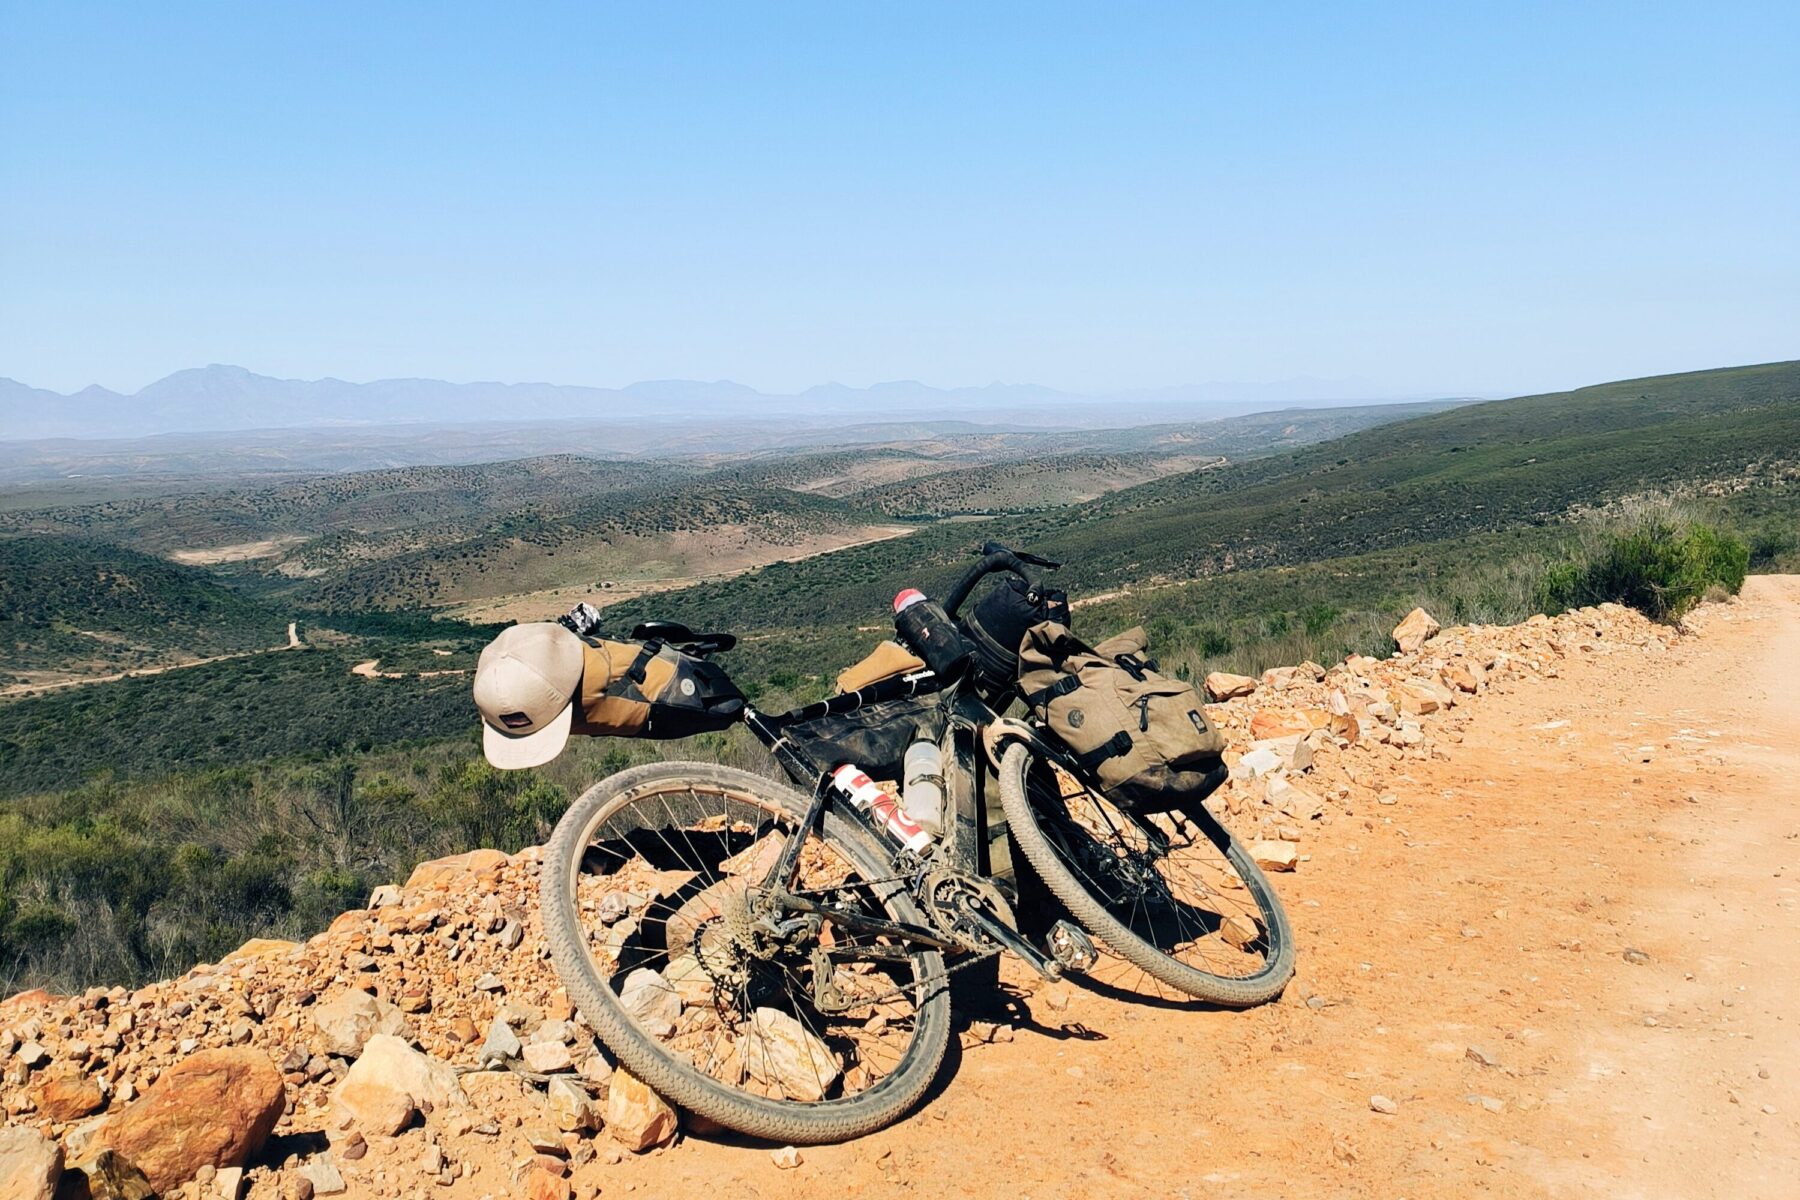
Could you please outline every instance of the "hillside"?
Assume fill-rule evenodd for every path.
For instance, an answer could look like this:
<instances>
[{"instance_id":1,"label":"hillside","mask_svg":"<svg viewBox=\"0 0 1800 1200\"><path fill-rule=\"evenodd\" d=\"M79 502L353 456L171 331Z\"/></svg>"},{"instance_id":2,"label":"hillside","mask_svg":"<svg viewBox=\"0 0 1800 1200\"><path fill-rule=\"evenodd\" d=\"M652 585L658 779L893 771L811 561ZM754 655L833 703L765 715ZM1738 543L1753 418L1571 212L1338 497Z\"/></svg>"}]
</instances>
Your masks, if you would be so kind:
<instances>
[{"instance_id":1,"label":"hillside","mask_svg":"<svg viewBox=\"0 0 1800 1200\"><path fill-rule=\"evenodd\" d=\"M656 611L675 619L740 628L850 624L877 612L901 586L943 589L979 543L993 538L1065 561L1062 581L1074 591L1096 592L1159 580L1191 579L1257 567L1282 567L1376 550L1554 524L1621 498L1652 492L1773 496L1775 511L1791 513L1800 456L1800 363L1782 363L1628 381L1564 393L1466 406L1352 434L1307 448L1133 487L1051 514L1006 517L921 531L903 545L868 545L822 560L773 566L746 577L656 597ZM648 611L640 602L627 608L626 618Z\"/></svg>"},{"instance_id":2,"label":"hillside","mask_svg":"<svg viewBox=\"0 0 1800 1200\"><path fill-rule=\"evenodd\" d=\"M1168 999L1108 958L1094 974L1049 985L1006 962L1001 994L966 979L956 989L958 1053L918 1113L858 1142L788 1154L702 1128L685 1113L653 1131L654 1100L626 1103L630 1085L604 1060L543 956L536 897L542 850L516 842L422 865L322 930L287 927L144 987L61 997L33 991L0 1004L0 1033L26 1062L0 1085L19 1153L64 1143L77 1174L112 1135L89 1116L142 1128L167 1179L184 1180L197 1164L150 1117L202 1130L223 1119L188 1096L174 1062L195 1052L273 1077L273 1142L248 1148L244 1184L252 1200L292 1195L298 1180L342 1180L350 1195L383 1196L426 1184L452 1200L494 1195L674 1194L698 1185L788 1199L834 1189L883 1194L911 1178L956 1178L970 1195L1083 1188L1173 1195L1207 1174L1256 1194L1464 1197L1470 1179L1504 1179L1507 1195L1666 1191L1668 1179L1705 1177L1716 1195L1777 1195L1800 1168L1800 1133L1781 1115L1800 1103L1800 1084L1778 1052L1797 1013L1790 991L1767 984L1800 969L1794 907L1783 899L1792 823L1782 784L1800 765L1785 733L1800 716L1787 681L1800 666L1800 580L1764 578L1733 604L1704 608L1681 637L1615 608L1587 609L1513 628L1447 629L1419 651L1215 706L1237 759L1257 713L1288 717L1441 670L1468 683L1444 710L1349 727L1282 782L1237 778L1215 803L1237 833L1298 842L1297 868L1274 876L1302 946L1299 973L1279 1003L1234 1013ZM379 1061L453 1069L399 1129L340 1123L352 1069L359 1086ZM525 1043L562 1048L551 1074L480 1068L496 1019ZM567 1133L553 1132L574 1095L595 1109ZM1173 1118L1208 1146L1204 1172L1194 1166L1194 1139L1162 1136ZM397 1027L400 1047L368 1038Z\"/></svg>"},{"instance_id":3,"label":"hillside","mask_svg":"<svg viewBox=\"0 0 1800 1200\"><path fill-rule=\"evenodd\" d=\"M138 549L202 562L247 557L263 557L294 541L337 533L371 534L565 500L567 496L603 494L683 474L676 466L555 455L497 463L402 468L316 476L254 488L222 487L85 504L61 505L0 513L0 534L24 532L60 533L103 538Z\"/></svg>"},{"instance_id":4,"label":"hillside","mask_svg":"<svg viewBox=\"0 0 1800 1200\"><path fill-rule=\"evenodd\" d=\"M258 602L224 586L206 572L101 542L71 537L31 536L0 539L0 683L126 670L194 658L271 647L286 641L286 619Z\"/></svg>"}]
</instances>

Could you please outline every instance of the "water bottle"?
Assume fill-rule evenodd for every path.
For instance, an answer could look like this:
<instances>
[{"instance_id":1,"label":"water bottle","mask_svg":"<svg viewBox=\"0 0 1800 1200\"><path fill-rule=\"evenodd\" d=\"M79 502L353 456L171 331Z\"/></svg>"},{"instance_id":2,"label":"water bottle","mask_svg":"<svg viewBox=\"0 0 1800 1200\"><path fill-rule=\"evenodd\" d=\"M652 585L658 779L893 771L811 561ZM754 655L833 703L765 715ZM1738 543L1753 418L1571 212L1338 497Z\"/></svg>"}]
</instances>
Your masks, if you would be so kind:
<instances>
[{"instance_id":1,"label":"water bottle","mask_svg":"<svg viewBox=\"0 0 1800 1200\"><path fill-rule=\"evenodd\" d=\"M912 820L898 800L872 781L862 769L852 764L844 764L836 769L831 776L834 787L855 807L869 814L877 824L908 850L921 853L932 843L933 837Z\"/></svg>"},{"instance_id":2,"label":"water bottle","mask_svg":"<svg viewBox=\"0 0 1800 1200\"><path fill-rule=\"evenodd\" d=\"M930 599L917 589L909 588L899 593L894 599L895 625L902 641L923 660L933 673L946 680L954 680L967 665L972 652L961 633L940 604Z\"/></svg>"},{"instance_id":3,"label":"water bottle","mask_svg":"<svg viewBox=\"0 0 1800 1200\"><path fill-rule=\"evenodd\" d=\"M944 784L942 751L936 741L921 739L911 743L904 754L904 773L902 800L906 813L916 824L937 838L943 834Z\"/></svg>"}]
</instances>

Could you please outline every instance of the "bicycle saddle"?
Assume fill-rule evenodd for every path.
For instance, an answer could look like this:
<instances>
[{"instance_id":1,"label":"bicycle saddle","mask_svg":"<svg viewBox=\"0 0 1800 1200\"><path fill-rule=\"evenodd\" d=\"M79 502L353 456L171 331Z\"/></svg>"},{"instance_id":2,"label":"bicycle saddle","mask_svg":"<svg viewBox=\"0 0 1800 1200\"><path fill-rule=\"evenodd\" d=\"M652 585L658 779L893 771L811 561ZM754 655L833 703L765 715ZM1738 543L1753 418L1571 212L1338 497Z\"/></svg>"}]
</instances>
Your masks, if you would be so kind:
<instances>
[{"instance_id":1,"label":"bicycle saddle","mask_svg":"<svg viewBox=\"0 0 1800 1200\"><path fill-rule=\"evenodd\" d=\"M656 640L672 645L689 652L703 655L727 651L734 647L737 640L733 634L721 632L696 633L680 622L650 621L638 624L632 631L631 636L634 640L645 641Z\"/></svg>"}]
</instances>

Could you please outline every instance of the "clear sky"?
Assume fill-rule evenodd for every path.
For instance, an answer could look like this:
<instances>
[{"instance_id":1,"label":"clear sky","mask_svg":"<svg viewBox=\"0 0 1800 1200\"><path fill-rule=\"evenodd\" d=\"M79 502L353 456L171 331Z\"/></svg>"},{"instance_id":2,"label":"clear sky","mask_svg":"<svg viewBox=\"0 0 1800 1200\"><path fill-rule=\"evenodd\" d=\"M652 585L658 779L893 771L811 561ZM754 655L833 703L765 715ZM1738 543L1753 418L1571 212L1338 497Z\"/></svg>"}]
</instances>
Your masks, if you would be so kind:
<instances>
[{"instance_id":1,"label":"clear sky","mask_svg":"<svg viewBox=\"0 0 1800 1200\"><path fill-rule=\"evenodd\" d=\"M0 3L0 374L65 391L94 381L128 391L175 369L219 361L295 378L412 375L615 385L646 378L730 378L769 390L911 377L941 385L1028 381L1079 390L1304 377L1365 382L1371 394L1510 394L1640 374L1800 356L1800 4L1284 5L971 3L495 4Z\"/></svg>"}]
</instances>

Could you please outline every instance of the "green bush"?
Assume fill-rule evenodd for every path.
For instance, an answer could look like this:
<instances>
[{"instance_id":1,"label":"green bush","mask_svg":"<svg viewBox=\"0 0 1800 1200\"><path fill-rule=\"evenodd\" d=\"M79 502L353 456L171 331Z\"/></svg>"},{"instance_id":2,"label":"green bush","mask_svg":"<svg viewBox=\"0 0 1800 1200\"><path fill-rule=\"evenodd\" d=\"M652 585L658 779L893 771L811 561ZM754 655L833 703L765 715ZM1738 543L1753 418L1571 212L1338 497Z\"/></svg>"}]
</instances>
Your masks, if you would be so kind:
<instances>
[{"instance_id":1,"label":"green bush","mask_svg":"<svg viewBox=\"0 0 1800 1200\"><path fill-rule=\"evenodd\" d=\"M1634 608L1659 621L1678 620L1715 587L1735 595L1740 590L1750 563L1750 550L1742 540L1698 522L1681 522L1658 512L1641 518L1632 529L1610 534L1581 560L1559 563L1546 571L1536 592L1541 606L1547 613L1611 600Z\"/></svg>"}]
</instances>

